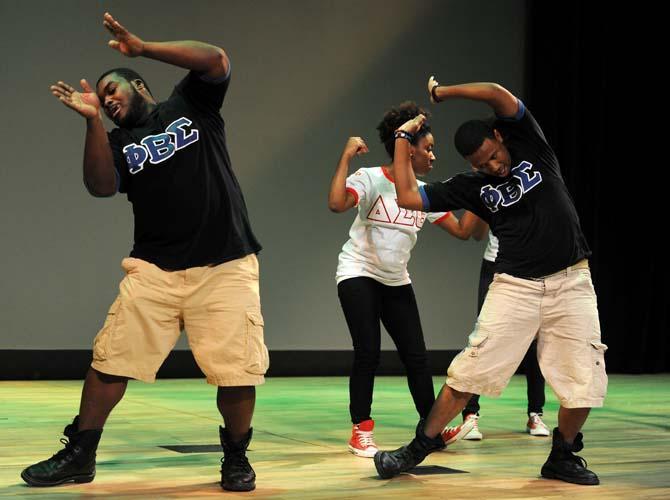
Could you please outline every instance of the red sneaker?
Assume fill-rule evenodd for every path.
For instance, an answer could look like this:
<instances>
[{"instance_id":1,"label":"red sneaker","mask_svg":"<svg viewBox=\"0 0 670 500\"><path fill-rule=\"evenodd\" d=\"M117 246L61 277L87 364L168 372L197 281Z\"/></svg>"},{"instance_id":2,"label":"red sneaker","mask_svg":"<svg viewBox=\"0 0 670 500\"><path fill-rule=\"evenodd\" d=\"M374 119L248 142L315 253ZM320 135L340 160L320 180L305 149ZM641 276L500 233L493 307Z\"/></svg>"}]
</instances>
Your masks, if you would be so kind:
<instances>
[{"instance_id":1,"label":"red sneaker","mask_svg":"<svg viewBox=\"0 0 670 500\"><path fill-rule=\"evenodd\" d=\"M349 451L355 455L368 458L372 458L379 450L374 441L373 435L374 421L373 419L363 421L358 424L354 424L352 430L352 435L348 445Z\"/></svg>"},{"instance_id":2,"label":"red sneaker","mask_svg":"<svg viewBox=\"0 0 670 500\"><path fill-rule=\"evenodd\" d=\"M442 435L443 440L446 446L447 445L451 444L461 439L465 436L472 430L475 425L476 421L475 419L466 419L463 423L457 426L447 427L443 430Z\"/></svg>"}]
</instances>

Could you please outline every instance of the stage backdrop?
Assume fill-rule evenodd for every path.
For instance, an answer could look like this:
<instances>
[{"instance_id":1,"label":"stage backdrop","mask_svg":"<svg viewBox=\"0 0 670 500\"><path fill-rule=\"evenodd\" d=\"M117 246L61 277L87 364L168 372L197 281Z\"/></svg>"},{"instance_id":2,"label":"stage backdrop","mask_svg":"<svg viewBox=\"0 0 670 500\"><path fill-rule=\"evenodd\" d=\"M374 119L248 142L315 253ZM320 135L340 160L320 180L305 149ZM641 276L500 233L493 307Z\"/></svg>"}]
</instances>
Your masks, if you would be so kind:
<instances>
[{"instance_id":1,"label":"stage backdrop","mask_svg":"<svg viewBox=\"0 0 670 500\"><path fill-rule=\"evenodd\" d=\"M3 20L0 68L4 94L0 127L3 155L0 171L0 225L3 237L0 253L4 276L0 283L0 351L88 350L122 279L120 262L132 245L132 212L124 194L108 199L93 199L83 187L81 167L85 127L83 119L59 103L49 92L49 85L60 79L77 86L81 77L93 83L104 70L119 66L132 67L145 77L156 97L164 100L186 71L147 59L127 59L107 47L108 34L102 25L102 14L108 9L125 26L147 40L197 39L223 46L232 61L232 82L223 110L234 168L245 194L253 227L264 248L260 254L262 299L267 346L273 351L338 351L350 349L350 340L338 302L334 277L337 257L355 213L333 214L326 207L328 184L347 136L362 135L372 150L351 167L376 166L388 160L374 130L385 110L407 98L429 107L436 141L436 167L429 180L443 180L468 167L452 148L453 132L462 121L488 115L487 107L463 101L431 107L424 88L428 76L435 74L442 82L497 81L524 98L525 2L395 0L279 1L77 1L49 2L0 0L0 16ZM461 349L475 319L478 275L484 244L458 241L436 227L424 227L409 266L419 304L427 345L432 351ZM386 336L382 348L394 349ZM177 349L187 348L182 337Z\"/></svg>"}]
</instances>

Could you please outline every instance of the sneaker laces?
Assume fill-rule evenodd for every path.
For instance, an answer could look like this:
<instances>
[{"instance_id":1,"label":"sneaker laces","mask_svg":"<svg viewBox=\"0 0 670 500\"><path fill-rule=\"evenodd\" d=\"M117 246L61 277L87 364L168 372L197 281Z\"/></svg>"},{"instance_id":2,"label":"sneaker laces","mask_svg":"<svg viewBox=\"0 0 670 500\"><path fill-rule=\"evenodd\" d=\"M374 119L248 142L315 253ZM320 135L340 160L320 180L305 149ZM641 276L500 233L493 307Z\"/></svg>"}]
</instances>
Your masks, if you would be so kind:
<instances>
[{"instance_id":1,"label":"sneaker laces","mask_svg":"<svg viewBox=\"0 0 670 500\"><path fill-rule=\"evenodd\" d=\"M541 426L546 428L546 426L542 420L540 414L531 414L530 416L530 420L533 426Z\"/></svg>"},{"instance_id":2,"label":"sneaker laces","mask_svg":"<svg viewBox=\"0 0 670 500\"><path fill-rule=\"evenodd\" d=\"M471 430L472 431L478 431L478 422L479 416L477 415L473 415L468 417L468 419L470 419L474 421L474 424Z\"/></svg>"},{"instance_id":3,"label":"sneaker laces","mask_svg":"<svg viewBox=\"0 0 670 500\"><path fill-rule=\"evenodd\" d=\"M441 433L442 438L446 438L444 437L450 438L455 435L459 433L465 424L467 422L464 422L460 424L455 426L449 426L445 427ZM468 433L476 428L476 426L469 430Z\"/></svg>"},{"instance_id":4,"label":"sneaker laces","mask_svg":"<svg viewBox=\"0 0 670 500\"><path fill-rule=\"evenodd\" d=\"M355 431L357 438L361 445L366 447L371 446L377 447L373 439L373 431L363 431L358 429Z\"/></svg>"}]
</instances>

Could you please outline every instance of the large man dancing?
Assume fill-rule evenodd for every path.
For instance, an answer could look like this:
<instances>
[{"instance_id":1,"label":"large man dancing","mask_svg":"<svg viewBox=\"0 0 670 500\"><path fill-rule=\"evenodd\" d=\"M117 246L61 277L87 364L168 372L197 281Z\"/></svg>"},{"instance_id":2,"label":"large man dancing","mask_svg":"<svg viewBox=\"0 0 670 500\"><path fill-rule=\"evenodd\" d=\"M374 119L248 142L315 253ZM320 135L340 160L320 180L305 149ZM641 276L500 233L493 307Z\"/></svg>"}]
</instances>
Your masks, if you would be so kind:
<instances>
[{"instance_id":1,"label":"large man dancing","mask_svg":"<svg viewBox=\"0 0 670 500\"><path fill-rule=\"evenodd\" d=\"M32 486L51 486L70 481L81 483L95 479L95 454L107 416L124 395L129 378L151 382L185 327L194 357L210 384L218 386L217 405L226 426L218 428L224 454L221 471L221 485L226 490L247 491L255 488L255 474L245 455L252 434L251 423L255 402L255 385L263 383L269 360L263 337L263 322L260 305L257 253L262 249L252 232L243 195L231 167L220 110L230 82L230 62L223 49L201 42L146 42L131 33L106 12L103 23L113 36L108 45L129 57L143 56L190 70L165 102L156 102L144 78L128 68L113 69L100 76L95 90L83 79L81 92L61 81L50 88L63 104L87 119L83 166L85 186L93 196L104 197L124 192L133 206L136 239L129 258L123 259L122 266L126 273L118 294L94 343L93 360L84 384L78 416L65 429L66 447L49 459L26 468L20 476ZM108 136L102 123L101 110L118 126Z\"/></svg>"}]
</instances>

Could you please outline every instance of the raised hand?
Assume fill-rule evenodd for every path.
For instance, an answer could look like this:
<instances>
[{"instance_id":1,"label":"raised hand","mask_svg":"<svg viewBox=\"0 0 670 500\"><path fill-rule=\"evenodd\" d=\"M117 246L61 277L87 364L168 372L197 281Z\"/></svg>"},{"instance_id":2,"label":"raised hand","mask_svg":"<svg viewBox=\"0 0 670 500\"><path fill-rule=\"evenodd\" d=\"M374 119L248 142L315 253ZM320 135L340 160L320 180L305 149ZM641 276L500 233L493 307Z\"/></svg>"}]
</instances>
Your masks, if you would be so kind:
<instances>
[{"instance_id":1,"label":"raised hand","mask_svg":"<svg viewBox=\"0 0 670 500\"><path fill-rule=\"evenodd\" d=\"M422 114L417 115L417 116L401 125L398 129L411 134L414 134L418 132L426 121L426 116Z\"/></svg>"},{"instance_id":2,"label":"raised hand","mask_svg":"<svg viewBox=\"0 0 670 500\"><path fill-rule=\"evenodd\" d=\"M436 104L442 101L437 98L436 89L439 85L439 82L434 78L435 77L431 75L427 83L427 88L430 98L431 103Z\"/></svg>"},{"instance_id":3,"label":"raised hand","mask_svg":"<svg viewBox=\"0 0 670 500\"><path fill-rule=\"evenodd\" d=\"M69 85L60 81L50 87L52 94L56 97L66 106L72 109L87 119L92 119L99 115L101 104L97 95L85 79L79 81L84 92L79 92Z\"/></svg>"},{"instance_id":4,"label":"raised hand","mask_svg":"<svg viewBox=\"0 0 670 500\"><path fill-rule=\"evenodd\" d=\"M364 141L361 137L350 137L344 147L343 156L350 158L359 155L364 154L369 152L368 147Z\"/></svg>"},{"instance_id":5,"label":"raised hand","mask_svg":"<svg viewBox=\"0 0 670 500\"><path fill-rule=\"evenodd\" d=\"M137 36L131 33L117 21L107 11L104 15L103 25L111 33L114 38L115 39L108 42L109 47L119 51L124 55L130 57L136 57L142 55L144 48L144 41Z\"/></svg>"}]
</instances>

